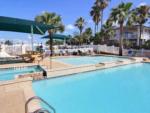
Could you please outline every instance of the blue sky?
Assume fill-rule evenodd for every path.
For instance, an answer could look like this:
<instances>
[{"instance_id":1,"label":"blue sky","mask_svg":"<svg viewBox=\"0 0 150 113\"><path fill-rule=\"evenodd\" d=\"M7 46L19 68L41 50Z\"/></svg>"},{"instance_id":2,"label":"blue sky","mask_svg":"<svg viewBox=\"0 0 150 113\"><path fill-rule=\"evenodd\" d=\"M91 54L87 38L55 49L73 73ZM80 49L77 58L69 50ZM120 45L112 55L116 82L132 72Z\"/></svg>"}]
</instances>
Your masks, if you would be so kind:
<instances>
[{"instance_id":1,"label":"blue sky","mask_svg":"<svg viewBox=\"0 0 150 113\"><path fill-rule=\"evenodd\" d=\"M95 0L1 0L0 3L0 16L6 16L20 18L34 20L34 17L44 11L52 12L56 12L58 14L62 16L63 22L66 26L66 29L65 34L73 33L73 32L78 30L76 29L75 29L73 25L76 19L81 16L84 17L87 22L87 27L89 26L93 27L93 24L90 17L89 12L91 10L91 6L92 6ZM108 8L105 10L104 15L104 20L106 20L109 15L111 8L117 6L121 1L128 2L133 2L133 8L138 6L139 4L144 3L150 5L150 0L111 0L111 1ZM0 40L8 39L18 41L24 40L25 41L29 41L28 34L23 33L5 32L0 31ZM38 39L40 36L35 35L34 37Z\"/></svg>"}]
</instances>

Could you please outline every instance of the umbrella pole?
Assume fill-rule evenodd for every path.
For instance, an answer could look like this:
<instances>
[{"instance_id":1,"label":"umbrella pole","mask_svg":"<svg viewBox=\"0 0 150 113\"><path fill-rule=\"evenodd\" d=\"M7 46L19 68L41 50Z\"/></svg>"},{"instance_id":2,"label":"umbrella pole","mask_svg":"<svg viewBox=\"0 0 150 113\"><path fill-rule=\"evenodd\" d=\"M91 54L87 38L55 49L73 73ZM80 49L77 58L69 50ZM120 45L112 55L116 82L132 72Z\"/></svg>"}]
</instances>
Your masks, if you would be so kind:
<instances>
[{"instance_id":1,"label":"umbrella pole","mask_svg":"<svg viewBox=\"0 0 150 113\"><path fill-rule=\"evenodd\" d=\"M50 42L50 47L49 45L50 51L50 69L52 69L52 62L53 50L53 44L52 33L51 31L49 35L51 36L49 36L50 40L49 38Z\"/></svg>"},{"instance_id":2,"label":"umbrella pole","mask_svg":"<svg viewBox=\"0 0 150 113\"><path fill-rule=\"evenodd\" d=\"M31 40L32 52L33 50L33 26L31 26Z\"/></svg>"}]
</instances>

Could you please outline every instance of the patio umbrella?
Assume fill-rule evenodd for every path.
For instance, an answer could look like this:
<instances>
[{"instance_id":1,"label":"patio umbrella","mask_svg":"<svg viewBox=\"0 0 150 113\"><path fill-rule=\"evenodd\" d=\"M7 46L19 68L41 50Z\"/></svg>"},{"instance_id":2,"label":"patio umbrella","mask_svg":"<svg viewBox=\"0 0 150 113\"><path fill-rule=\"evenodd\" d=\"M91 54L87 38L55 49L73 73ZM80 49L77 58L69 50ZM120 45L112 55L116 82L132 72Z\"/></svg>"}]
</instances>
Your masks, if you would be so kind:
<instances>
[{"instance_id":1,"label":"patio umbrella","mask_svg":"<svg viewBox=\"0 0 150 113\"><path fill-rule=\"evenodd\" d=\"M53 29L58 28L52 25L48 25L44 24L29 20L22 19L9 17L0 16L0 31L9 31L18 32L27 33L31 33L32 41L32 51L33 49L33 34L41 34L41 35L45 34L46 31L50 29Z\"/></svg>"},{"instance_id":2,"label":"patio umbrella","mask_svg":"<svg viewBox=\"0 0 150 113\"><path fill-rule=\"evenodd\" d=\"M41 34L41 35L45 34L45 32L51 29L59 28L59 27L51 25L44 24L29 20L22 19L9 17L0 16L0 31L9 31L18 32L27 33L31 33L32 39L33 40L33 34ZM33 41L32 42L32 51L33 49ZM51 50L52 52L52 48L51 46Z\"/></svg>"},{"instance_id":3,"label":"patio umbrella","mask_svg":"<svg viewBox=\"0 0 150 113\"><path fill-rule=\"evenodd\" d=\"M70 38L69 36L58 34L53 34L51 35L53 39L66 40ZM40 38L44 39L49 39L49 35L46 36Z\"/></svg>"},{"instance_id":4,"label":"patio umbrella","mask_svg":"<svg viewBox=\"0 0 150 113\"><path fill-rule=\"evenodd\" d=\"M55 27L52 25L48 25L44 24L29 20L14 18L10 17L6 17L0 16L0 31L10 31L19 32L26 33L41 34L45 34L46 31L50 29L54 29Z\"/></svg>"}]
</instances>

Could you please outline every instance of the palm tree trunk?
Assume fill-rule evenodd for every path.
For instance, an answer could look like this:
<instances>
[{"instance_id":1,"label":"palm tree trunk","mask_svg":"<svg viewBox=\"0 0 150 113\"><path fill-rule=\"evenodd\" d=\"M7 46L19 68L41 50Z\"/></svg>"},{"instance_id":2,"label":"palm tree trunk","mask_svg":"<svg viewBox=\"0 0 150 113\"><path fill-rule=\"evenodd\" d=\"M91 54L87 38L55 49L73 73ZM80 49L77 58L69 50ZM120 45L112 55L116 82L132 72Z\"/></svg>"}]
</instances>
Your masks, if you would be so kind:
<instances>
[{"instance_id":1,"label":"palm tree trunk","mask_svg":"<svg viewBox=\"0 0 150 113\"><path fill-rule=\"evenodd\" d=\"M49 36L50 44L49 48L51 52L50 56L53 56L53 43L52 34L53 33L49 32Z\"/></svg>"},{"instance_id":2,"label":"palm tree trunk","mask_svg":"<svg viewBox=\"0 0 150 113\"><path fill-rule=\"evenodd\" d=\"M49 32L49 37L50 43L49 47L50 51L50 69L52 69L52 62L53 50L53 41L52 34L51 30L47 31Z\"/></svg>"},{"instance_id":3,"label":"palm tree trunk","mask_svg":"<svg viewBox=\"0 0 150 113\"><path fill-rule=\"evenodd\" d=\"M119 52L119 56L122 56L123 54L122 55L123 51L123 24L124 23L120 24L120 41Z\"/></svg>"},{"instance_id":4,"label":"palm tree trunk","mask_svg":"<svg viewBox=\"0 0 150 113\"><path fill-rule=\"evenodd\" d=\"M103 21L103 10L102 8L101 15L101 29L102 31Z\"/></svg>"},{"instance_id":5,"label":"palm tree trunk","mask_svg":"<svg viewBox=\"0 0 150 113\"><path fill-rule=\"evenodd\" d=\"M95 37L96 35L96 22L95 24Z\"/></svg>"},{"instance_id":6,"label":"palm tree trunk","mask_svg":"<svg viewBox=\"0 0 150 113\"><path fill-rule=\"evenodd\" d=\"M81 38L82 30L80 30L80 36L79 45L83 44L81 42Z\"/></svg>"}]
</instances>

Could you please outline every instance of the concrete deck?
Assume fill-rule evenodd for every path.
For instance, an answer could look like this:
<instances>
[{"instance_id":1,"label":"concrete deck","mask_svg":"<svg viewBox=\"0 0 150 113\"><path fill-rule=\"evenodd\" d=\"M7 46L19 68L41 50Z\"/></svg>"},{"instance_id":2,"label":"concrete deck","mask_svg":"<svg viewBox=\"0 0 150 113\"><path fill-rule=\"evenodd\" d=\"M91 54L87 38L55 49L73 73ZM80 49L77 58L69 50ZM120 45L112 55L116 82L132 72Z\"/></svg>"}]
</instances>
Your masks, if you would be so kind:
<instances>
[{"instance_id":1,"label":"concrete deck","mask_svg":"<svg viewBox=\"0 0 150 113\"><path fill-rule=\"evenodd\" d=\"M51 62L49 58L47 58L45 59L39 63L40 66L47 70L48 69L53 69L53 70L57 69L66 68L73 67L73 65L64 63L63 62L59 62L53 59L52 60ZM53 66L50 66L51 65Z\"/></svg>"},{"instance_id":2,"label":"concrete deck","mask_svg":"<svg viewBox=\"0 0 150 113\"><path fill-rule=\"evenodd\" d=\"M29 79L15 80L11 81L3 82L0 83L0 113L25 113L25 102L30 98L34 96L35 96L35 95L32 89L32 79L28 78ZM34 101L29 104L29 111L32 112L38 108L40 108L39 102L38 101Z\"/></svg>"}]
</instances>

